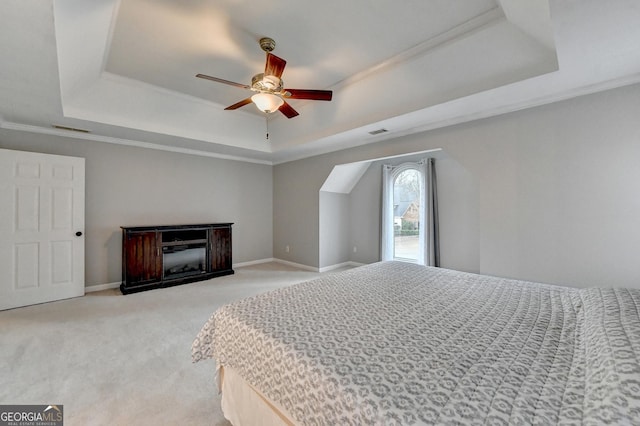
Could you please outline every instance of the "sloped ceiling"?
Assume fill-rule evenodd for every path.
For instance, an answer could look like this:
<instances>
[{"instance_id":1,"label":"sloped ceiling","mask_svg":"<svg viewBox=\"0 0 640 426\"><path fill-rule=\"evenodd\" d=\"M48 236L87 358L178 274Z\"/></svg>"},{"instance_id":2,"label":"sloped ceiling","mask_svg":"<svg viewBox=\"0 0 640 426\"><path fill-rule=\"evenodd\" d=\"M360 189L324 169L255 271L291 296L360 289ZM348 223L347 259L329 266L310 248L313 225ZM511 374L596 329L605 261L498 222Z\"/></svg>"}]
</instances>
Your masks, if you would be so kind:
<instances>
[{"instance_id":1,"label":"sloped ceiling","mask_svg":"<svg viewBox=\"0 0 640 426\"><path fill-rule=\"evenodd\" d=\"M578 2L554 0L476 0L340 1L306 2L279 0L258 3L248 0L3 0L0 4L0 127L35 132L62 134L78 138L267 163L271 164L498 114L638 81L640 77L640 4L635 0L585 0ZM290 121L277 112L266 117L250 104L236 111L224 111L225 107L249 96L243 89L195 78L198 72L245 84L264 67L264 55L257 42L264 35L276 39L275 53L288 61L283 77L286 87L334 90L333 102L289 101L301 114ZM52 123L91 131L82 134L52 128ZM377 136L368 133L380 128L388 130Z\"/></svg>"}]
</instances>

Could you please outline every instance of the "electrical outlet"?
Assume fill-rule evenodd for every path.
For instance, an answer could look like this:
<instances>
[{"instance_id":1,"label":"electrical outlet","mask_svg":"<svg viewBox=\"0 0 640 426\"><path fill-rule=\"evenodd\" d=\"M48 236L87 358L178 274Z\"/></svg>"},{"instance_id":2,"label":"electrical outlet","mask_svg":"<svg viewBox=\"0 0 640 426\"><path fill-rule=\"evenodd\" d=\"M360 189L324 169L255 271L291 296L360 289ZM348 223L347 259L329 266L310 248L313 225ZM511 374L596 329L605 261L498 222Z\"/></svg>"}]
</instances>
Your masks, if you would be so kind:
<instances>
[{"instance_id":1,"label":"electrical outlet","mask_svg":"<svg viewBox=\"0 0 640 426\"><path fill-rule=\"evenodd\" d=\"M287 245L285 247L285 252L288 253L290 252L290 247L291 246Z\"/></svg>"}]
</instances>

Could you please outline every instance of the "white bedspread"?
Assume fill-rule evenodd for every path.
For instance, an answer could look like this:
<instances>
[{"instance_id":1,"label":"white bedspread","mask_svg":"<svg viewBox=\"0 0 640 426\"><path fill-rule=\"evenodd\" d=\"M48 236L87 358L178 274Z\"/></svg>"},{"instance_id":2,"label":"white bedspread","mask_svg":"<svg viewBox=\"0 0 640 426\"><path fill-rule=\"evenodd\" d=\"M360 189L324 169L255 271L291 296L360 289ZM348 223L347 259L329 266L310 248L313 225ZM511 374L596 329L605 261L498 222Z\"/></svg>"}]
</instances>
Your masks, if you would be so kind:
<instances>
[{"instance_id":1,"label":"white bedspread","mask_svg":"<svg viewBox=\"0 0 640 426\"><path fill-rule=\"evenodd\" d=\"M219 366L229 366L239 373L248 383L285 410L300 424L322 425L403 424L604 424L640 424L640 290L610 289L577 289L463 273L399 262L383 262L339 273L229 304L218 310L203 327L192 346L193 361L214 357Z\"/></svg>"}]
</instances>

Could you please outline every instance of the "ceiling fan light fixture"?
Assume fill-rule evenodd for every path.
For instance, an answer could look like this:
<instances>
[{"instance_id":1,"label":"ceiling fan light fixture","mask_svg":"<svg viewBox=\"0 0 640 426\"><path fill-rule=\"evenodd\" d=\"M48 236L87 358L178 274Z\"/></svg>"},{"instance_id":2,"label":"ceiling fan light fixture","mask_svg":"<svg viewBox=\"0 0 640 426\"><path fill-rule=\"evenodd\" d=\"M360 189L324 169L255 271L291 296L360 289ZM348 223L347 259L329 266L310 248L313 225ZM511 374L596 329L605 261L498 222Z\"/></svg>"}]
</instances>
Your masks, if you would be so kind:
<instances>
[{"instance_id":1,"label":"ceiling fan light fixture","mask_svg":"<svg viewBox=\"0 0 640 426\"><path fill-rule=\"evenodd\" d=\"M235 110L253 102L261 112L272 113L279 110L283 115L289 119L296 117L300 114L287 102L283 98L325 101L332 101L332 91L328 90L294 89L284 89L284 84L281 78L287 61L271 53L275 46L273 39L263 37L260 41L260 46L266 53L266 59L264 71L253 76L251 82L251 86L223 79L202 74L197 74L196 77L213 81L256 92L255 94L223 109L228 110Z\"/></svg>"},{"instance_id":2,"label":"ceiling fan light fixture","mask_svg":"<svg viewBox=\"0 0 640 426\"><path fill-rule=\"evenodd\" d=\"M284 100L278 96L274 94L268 93L258 93L250 97L252 101L260 111L267 113L272 113L276 111L284 104Z\"/></svg>"}]
</instances>

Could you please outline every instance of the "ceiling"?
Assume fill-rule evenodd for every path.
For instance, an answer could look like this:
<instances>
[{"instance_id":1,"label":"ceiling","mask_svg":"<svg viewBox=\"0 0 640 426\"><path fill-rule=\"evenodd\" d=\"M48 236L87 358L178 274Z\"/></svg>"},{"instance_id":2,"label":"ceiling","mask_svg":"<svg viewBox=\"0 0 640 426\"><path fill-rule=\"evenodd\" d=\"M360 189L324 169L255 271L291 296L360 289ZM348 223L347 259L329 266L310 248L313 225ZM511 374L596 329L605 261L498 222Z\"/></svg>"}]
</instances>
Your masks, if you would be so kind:
<instances>
[{"instance_id":1,"label":"ceiling","mask_svg":"<svg viewBox=\"0 0 640 426\"><path fill-rule=\"evenodd\" d=\"M273 164L535 106L640 81L640 3L636 0L466 0L344 1L302 2L294 0L249 1L242 0L2 0L0 8L0 128L61 135L82 139ZM285 88L333 90L332 102L289 100L300 116L288 120L278 112L267 116L250 104L233 112L223 108L251 95L250 91L194 77L197 72L244 84L264 69L265 56L257 41L266 36L276 40L275 54L286 59ZM56 129L52 124L90 131L85 133ZM368 133L380 129L387 131L374 135Z\"/></svg>"}]
</instances>

